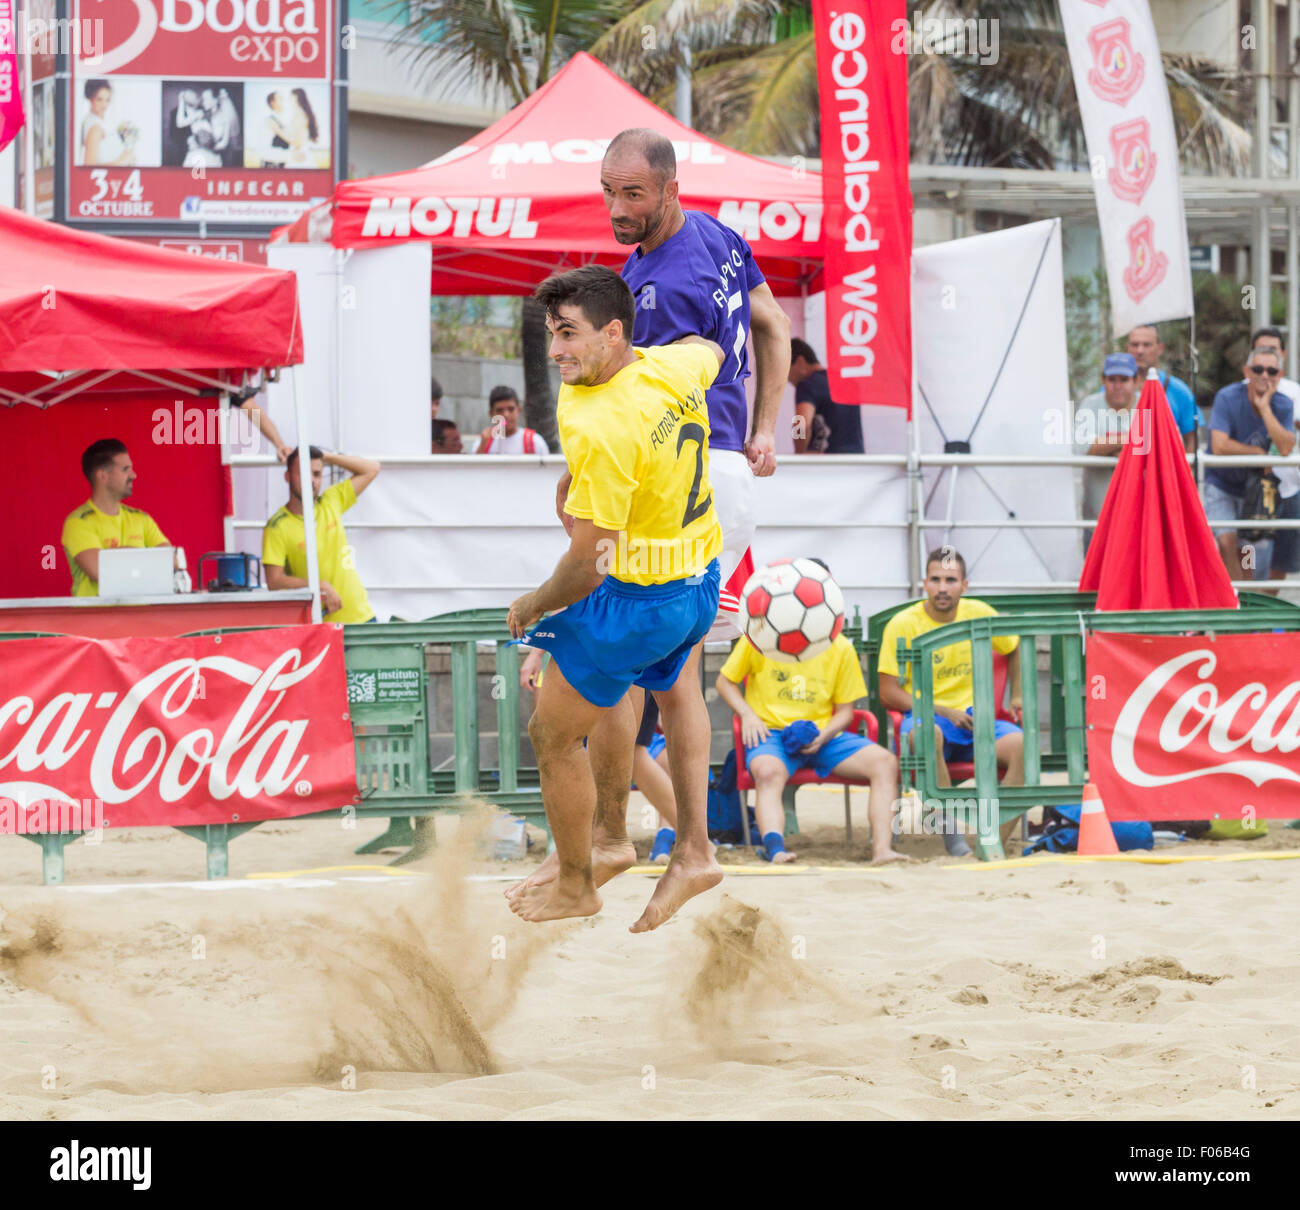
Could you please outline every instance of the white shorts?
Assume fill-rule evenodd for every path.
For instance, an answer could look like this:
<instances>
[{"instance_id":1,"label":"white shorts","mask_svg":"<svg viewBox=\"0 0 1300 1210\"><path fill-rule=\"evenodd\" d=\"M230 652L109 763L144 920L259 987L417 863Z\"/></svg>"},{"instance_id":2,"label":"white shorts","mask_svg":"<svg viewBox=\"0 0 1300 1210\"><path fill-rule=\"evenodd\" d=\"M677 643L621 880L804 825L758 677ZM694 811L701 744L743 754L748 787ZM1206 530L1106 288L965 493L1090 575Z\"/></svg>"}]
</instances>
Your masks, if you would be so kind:
<instances>
[{"instance_id":1,"label":"white shorts","mask_svg":"<svg viewBox=\"0 0 1300 1210\"><path fill-rule=\"evenodd\" d=\"M719 558L722 588L717 618L705 641L731 640L740 636L738 592L741 585L732 585L732 594L727 591L728 583L750 548L755 530L754 495L756 482L744 452L710 449L709 473L715 507L723 537L723 548Z\"/></svg>"}]
</instances>

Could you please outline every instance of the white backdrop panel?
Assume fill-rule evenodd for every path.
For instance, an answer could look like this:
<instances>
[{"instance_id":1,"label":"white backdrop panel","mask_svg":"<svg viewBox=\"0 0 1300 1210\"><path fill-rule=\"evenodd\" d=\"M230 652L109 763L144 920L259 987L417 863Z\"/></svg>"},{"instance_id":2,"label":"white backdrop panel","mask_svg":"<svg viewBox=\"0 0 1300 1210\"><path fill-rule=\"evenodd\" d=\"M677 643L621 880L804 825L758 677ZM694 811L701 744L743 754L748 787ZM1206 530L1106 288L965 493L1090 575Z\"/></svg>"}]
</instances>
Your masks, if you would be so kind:
<instances>
[{"instance_id":1,"label":"white backdrop panel","mask_svg":"<svg viewBox=\"0 0 1300 1210\"><path fill-rule=\"evenodd\" d=\"M1070 417L1059 219L918 249L914 254L913 306L918 388L916 410L923 452L942 452L947 440L969 440L974 454L1070 454L1070 446L1049 442L1048 412ZM1067 467L966 468L925 472L926 519L939 519L923 533L927 549L950 542L966 556L971 582L1036 583L1077 578L1082 565L1080 530L946 529L944 520L1056 520L1076 518L1073 472Z\"/></svg>"}]
</instances>

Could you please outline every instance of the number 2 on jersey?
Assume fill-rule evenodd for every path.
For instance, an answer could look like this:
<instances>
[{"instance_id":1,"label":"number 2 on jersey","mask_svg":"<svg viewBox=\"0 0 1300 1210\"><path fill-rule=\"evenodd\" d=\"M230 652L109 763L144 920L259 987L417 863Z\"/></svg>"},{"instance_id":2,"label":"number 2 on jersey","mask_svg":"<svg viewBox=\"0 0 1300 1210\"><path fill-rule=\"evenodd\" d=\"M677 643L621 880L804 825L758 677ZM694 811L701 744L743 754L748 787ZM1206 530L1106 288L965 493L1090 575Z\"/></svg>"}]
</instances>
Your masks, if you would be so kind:
<instances>
[{"instance_id":1,"label":"number 2 on jersey","mask_svg":"<svg viewBox=\"0 0 1300 1210\"><path fill-rule=\"evenodd\" d=\"M711 493L700 503L698 499L704 468L704 459L703 454L707 435L703 426L697 423L686 423L678 430L677 453L680 457L683 444L689 440L697 443L695 474L689 493L681 528L686 529L694 521L706 515L711 505Z\"/></svg>"}]
</instances>

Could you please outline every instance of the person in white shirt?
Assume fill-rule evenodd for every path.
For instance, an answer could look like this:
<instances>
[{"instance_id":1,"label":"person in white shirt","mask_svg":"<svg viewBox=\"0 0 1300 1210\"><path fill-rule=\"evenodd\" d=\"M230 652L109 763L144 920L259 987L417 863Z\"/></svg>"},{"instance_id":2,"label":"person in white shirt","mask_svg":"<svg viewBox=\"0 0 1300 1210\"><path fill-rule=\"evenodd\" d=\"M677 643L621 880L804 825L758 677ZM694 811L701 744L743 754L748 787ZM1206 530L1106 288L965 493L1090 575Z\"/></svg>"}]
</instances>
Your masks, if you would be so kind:
<instances>
[{"instance_id":1,"label":"person in white shirt","mask_svg":"<svg viewBox=\"0 0 1300 1210\"><path fill-rule=\"evenodd\" d=\"M548 454L550 450L544 438L532 429L518 427L520 404L516 393L512 388L502 385L493 388L489 396L489 426L481 433L475 453L508 455L527 454Z\"/></svg>"},{"instance_id":2,"label":"person in white shirt","mask_svg":"<svg viewBox=\"0 0 1300 1210\"><path fill-rule=\"evenodd\" d=\"M1289 573L1300 571L1300 530L1276 530L1271 540L1266 539L1256 544L1256 561L1253 575L1256 580L1284 580ZM1274 466L1273 471L1278 480L1280 501L1277 513L1277 520L1300 520L1300 468L1293 466ZM1267 327L1257 330L1252 337L1252 350L1271 350L1277 353L1280 364L1286 364L1285 339L1280 329ZM1279 377L1277 392L1289 397L1295 406L1296 415L1300 415L1300 383L1286 377Z\"/></svg>"}]
</instances>

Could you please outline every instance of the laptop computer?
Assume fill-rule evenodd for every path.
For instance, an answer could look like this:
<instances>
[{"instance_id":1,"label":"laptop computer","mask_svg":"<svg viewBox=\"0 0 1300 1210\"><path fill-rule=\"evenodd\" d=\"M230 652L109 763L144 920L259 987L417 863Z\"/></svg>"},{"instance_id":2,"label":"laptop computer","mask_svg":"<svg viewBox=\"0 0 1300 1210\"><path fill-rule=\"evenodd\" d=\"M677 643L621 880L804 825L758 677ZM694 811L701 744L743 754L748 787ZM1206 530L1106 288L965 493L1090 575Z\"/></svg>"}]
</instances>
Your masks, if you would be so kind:
<instances>
[{"instance_id":1,"label":"laptop computer","mask_svg":"<svg viewBox=\"0 0 1300 1210\"><path fill-rule=\"evenodd\" d=\"M124 598L161 596L174 594L173 560L175 554L169 545L150 548L118 548L101 550L99 556L98 595L102 598Z\"/></svg>"}]
</instances>

